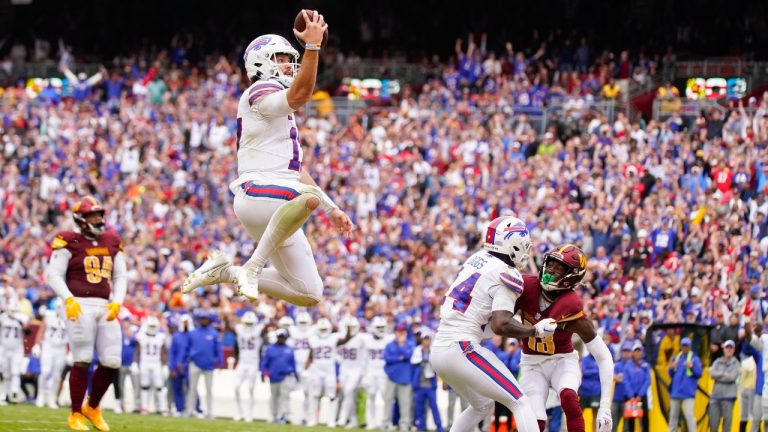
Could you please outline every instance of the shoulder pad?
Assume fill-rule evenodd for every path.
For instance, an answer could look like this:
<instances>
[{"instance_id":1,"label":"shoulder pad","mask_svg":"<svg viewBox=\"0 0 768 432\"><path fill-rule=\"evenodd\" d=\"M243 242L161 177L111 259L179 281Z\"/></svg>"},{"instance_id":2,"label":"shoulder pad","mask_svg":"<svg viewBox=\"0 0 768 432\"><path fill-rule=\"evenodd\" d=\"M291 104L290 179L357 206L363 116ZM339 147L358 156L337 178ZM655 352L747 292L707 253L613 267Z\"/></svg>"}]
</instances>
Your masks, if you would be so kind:
<instances>
[{"instance_id":1,"label":"shoulder pad","mask_svg":"<svg viewBox=\"0 0 768 432\"><path fill-rule=\"evenodd\" d=\"M107 230L102 236L103 241L109 245L115 245L121 252L123 249L123 244L121 239L117 231L113 230Z\"/></svg>"},{"instance_id":2,"label":"shoulder pad","mask_svg":"<svg viewBox=\"0 0 768 432\"><path fill-rule=\"evenodd\" d=\"M559 322L573 321L581 318L585 316L583 309L583 304L578 294L573 291L570 291L557 298L551 308L550 316Z\"/></svg>"},{"instance_id":3,"label":"shoulder pad","mask_svg":"<svg viewBox=\"0 0 768 432\"><path fill-rule=\"evenodd\" d=\"M66 248L68 244L75 240L78 234L72 231L64 231L57 234L54 239L51 243L51 246L53 250L59 249Z\"/></svg>"},{"instance_id":4,"label":"shoulder pad","mask_svg":"<svg viewBox=\"0 0 768 432\"><path fill-rule=\"evenodd\" d=\"M251 106L261 98L271 93L272 93L286 89L283 85L276 81L270 80L261 80L256 82L249 87L247 91L249 105Z\"/></svg>"},{"instance_id":5,"label":"shoulder pad","mask_svg":"<svg viewBox=\"0 0 768 432\"><path fill-rule=\"evenodd\" d=\"M499 277L502 284L514 292L518 294L522 294L524 286L523 278L517 270L512 268L509 268L505 270L500 272Z\"/></svg>"}]
</instances>

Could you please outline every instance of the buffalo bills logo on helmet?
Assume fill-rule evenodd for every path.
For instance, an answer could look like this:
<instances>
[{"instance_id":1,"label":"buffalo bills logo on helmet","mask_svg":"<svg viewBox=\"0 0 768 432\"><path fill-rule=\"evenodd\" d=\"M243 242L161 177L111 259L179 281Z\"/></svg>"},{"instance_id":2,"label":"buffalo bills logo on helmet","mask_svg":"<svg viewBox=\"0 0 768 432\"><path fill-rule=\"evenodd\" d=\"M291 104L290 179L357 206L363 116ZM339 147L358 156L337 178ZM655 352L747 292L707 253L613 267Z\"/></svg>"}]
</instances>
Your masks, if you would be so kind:
<instances>
[{"instance_id":1,"label":"buffalo bills logo on helmet","mask_svg":"<svg viewBox=\"0 0 768 432\"><path fill-rule=\"evenodd\" d=\"M518 234L522 237L528 236L529 232L527 228L524 224L518 224L508 227L503 230L506 234L503 239L509 239L513 234Z\"/></svg>"},{"instance_id":2,"label":"buffalo bills logo on helmet","mask_svg":"<svg viewBox=\"0 0 768 432\"><path fill-rule=\"evenodd\" d=\"M248 47L245 52L244 57L244 61L249 53L253 50L257 50L269 44L272 39L270 36L263 36L254 40Z\"/></svg>"}]
</instances>

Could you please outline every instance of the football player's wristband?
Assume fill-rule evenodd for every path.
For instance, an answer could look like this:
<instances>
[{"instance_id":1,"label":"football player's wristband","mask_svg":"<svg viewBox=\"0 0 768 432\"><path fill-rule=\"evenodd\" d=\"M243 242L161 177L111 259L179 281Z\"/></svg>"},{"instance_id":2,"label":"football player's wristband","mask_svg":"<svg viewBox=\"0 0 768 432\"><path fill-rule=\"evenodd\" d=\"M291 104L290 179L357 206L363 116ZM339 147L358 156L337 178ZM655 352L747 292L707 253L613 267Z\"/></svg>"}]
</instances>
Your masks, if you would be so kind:
<instances>
[{"instance_id":1,"label":"football player's wristband","mask_svg":"<svg viewBox=\"0 0 768 432\"><path fill-rule=\"evenodd\" d=\"M305 49L307 50L314 51L318 51L321 49L320 45L308 43L305 43Z\"/></svg>"}]
</instances>

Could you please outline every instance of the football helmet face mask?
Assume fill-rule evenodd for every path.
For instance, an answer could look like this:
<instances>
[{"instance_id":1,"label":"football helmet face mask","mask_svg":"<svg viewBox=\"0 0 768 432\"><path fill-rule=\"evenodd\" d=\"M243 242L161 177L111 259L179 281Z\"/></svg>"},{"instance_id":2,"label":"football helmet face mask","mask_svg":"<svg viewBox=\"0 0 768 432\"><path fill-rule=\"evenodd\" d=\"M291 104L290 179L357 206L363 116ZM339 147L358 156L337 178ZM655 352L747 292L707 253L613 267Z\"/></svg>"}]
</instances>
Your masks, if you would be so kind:
<instances>
[{"instance_id":1,"label":"football helmet face mask","mask_svg":"<svg viewBox=\"0 0 768 432\"><path fill-rule=\"evenodd\" d=\"M293 319L292 319L288 316L284 316L278 320L278 328L287 329L289 329L294 324Z\"/></svg>"},{"instance_id":2,"label":"football helmet face mask","mask_svg":"<svg viewBox=\"0 0 768 432\"><path fill-rule=\"evenodd\" d=\"M495 219L490 223L487 229L484 244L484 249L488 251L502 254L508 256L516 268L521 268L529 261L532 244L530 234L524 222L516 217L508 216L503 216Z\"/></svg>"},{"instance_id":3,"label":"football helmet face mask","mask_svg":"<svg viewBox=\"0 0 768 432\"><path fill-rule=\"evenodd\" d=\"M292 46L288 40L281 36L273 34L267 34L258 37L251 42L246 49L243 57L247 76L251 80L257 80L272 79L276 80L286 87L290 87L297 73L299 64L299 52ZM278 63L277 58L277 54L284 54L288 56L290 60L286 63ZM288 73L283 69L287 67L290 68Z\"/></svg>"},{"instance_id":4,"label":"football helmet face mask","mask_svg":"<svg viewBox=\"0 0 768 432\"><path fill-rule=\"evenodd\" d=\"M351 335L355 335L359 332L360 328L360 324L358 319L354 317L348 317L346 321L347 332Z\"/></svg>"},{"instance_id":5,"label":"football helmet face mask","mask_svg":"<svg viewBox=\"0 0 768 432\"><path fill-rule=\"evenodd\" d=\"M312 321L310 315L306 312L301 312L297 314L296 321L297 326L302 329L306 329L311 325Z\"/></svg>"},{"instance_id":6,"label":"football helmet face mask","mask_svg":"<svg viewBox=\"0 0 768 432\"><path fill-rule=\"evenodd\" d=\"M157 334L159 327L159 322L157 318L153 316L151 316L146 319L145 326L145 330L147 335L153 335Z\"/></svg>"},{"instance_id":7,"label":"football helmet face mask","mask_svg":"<svg viewBox=\"0 0 768 432\"><path fill-rule=\"evenodd\" d=\"M371 331L373 335L380 338L385 335L387 325L386 321L383 317L377 316L372 319L371 324Z\"/></svg>"},{"instance_id":8,"label":"football helmet face mask","mask_svg":"<svg viewBox=\"0 0 768 432\"><path fill-rule=\"evenodd\" d=\"M245 325L249 327L254 327L257 322L257 318L255 312L251 311L247 311L243 316L241 320L241 322Z\"/></svg>"},{"instance_id":9,"label":"football helmet face mask","mask_svg":"<svg viewBox=\"0 0 768 432\"><path fill-rule=\"evenodd\" d=\"M104 219L105 209L97 199L91 196L86 196L76 203L72 208L73 219L83 233L92 237L97 237L105 231L106 227ZM101 215L97 220L93 215Z\"/></svg>"},{"instance_id":10,"label":"football helmet face mask","mask_svg":"<svg viewBox=\"0 0 768 432\"><path fill-rule=\"evenodd\" d=\"M317 331L318 335L322 338L326 338L331 334L332 328L330 321L325 318L323 318L317 321Z\"/></svg>"},{"instance_id":11,"label":"football helmet face mask","mask_svg":"<svg viewBox=\"0 0 768 432\"><path fill-rule=\"evenodd\" d=\"M586 255L577 247L570 244L565 244L549 251L544 256L539 278L543 289L550 292L557 291L562 291L572 289L581 281L586 271Z\"/></svg>"}]
</instances>

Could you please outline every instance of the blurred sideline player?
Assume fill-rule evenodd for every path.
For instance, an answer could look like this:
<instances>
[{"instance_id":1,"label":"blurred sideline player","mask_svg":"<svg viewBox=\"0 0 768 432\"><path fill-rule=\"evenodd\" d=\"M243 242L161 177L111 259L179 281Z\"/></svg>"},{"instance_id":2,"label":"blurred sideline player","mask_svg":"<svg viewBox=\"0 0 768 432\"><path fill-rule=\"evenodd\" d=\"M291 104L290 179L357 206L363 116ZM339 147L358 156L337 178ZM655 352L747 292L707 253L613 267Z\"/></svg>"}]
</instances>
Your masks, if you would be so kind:
<instances>
[{"instance_id":1,"label":"blurred sideline player","mask_svg":"<svg viewBox=\"0 0 768 432\"><path fill-rule=\"evenodd\" d=\"M235 371L235 398L237 406L237 415L233 420L238 421L244 418L248 422L253 421L253 407L255 403L255 397L254 393L257 379L260 375L260 354L263 343L263 337L264 325L258 324L256 313L248 310L243 316L241 322L237 324L235 329L237 337L236 351L237 357L237 365ZM243 413L240 391L243 385L246 385L249 401L247 413Z\"/></svg>"},{"instance_id":2,"label":"blurred sideline player","mask_svg":"<svg viewBox=\"0 0 768 432\"><path fill-rule=\"evenodd\" d=\"M371 430L378 428L378 419L376 407L376 399L378 394L383 399L386 384L388 380L384 369L385 363L383 354L385 348L394 338L394 334L387 334L387 322L382 316L376 316L371 321L371 333L366 333L367 339L365 345L366 349L367 365L363 379L363 384L366 390L367 397L366 416L366 429Z\"/></svg>"},{"instance_id":3,"label":"blurred sideline player","mask_svg":"<svg viewBox=\"0 0 768 432\"><path fill-rule=\"evenodd\" d=\"M301 423L306 424L309 408L310 387L311 382L310 377L306 368L311 349L309 341L312 334L312 320L310 315L305 310L296 314L296 325L289 328L289 334L288 345L293 346L298 378L299 377L298 389L303 393L303 400L301 418Z\"/></svg>"},{"instance_id":4,"label":"blurred sideline player","mask_svg":"<svg viewBox=\"0 0 768 432\"><path fill-rule=\"evenodd\" d=\"M326 396L330 402L328 427L335 427L338 408L336 362L337 364L337 347L347 341L351 336L342 337L341 333L333 333L332 325L328 319L322 318L317 322L315 334L310 339L310 345L311 349L306 368L310 377L310 393L307 426L312 427L317 426L318 409L321 397Z\"/></svg>"},{"instance_id":5,"label":"blurred sideline player","mask_svg":"<svg viewBox=\"0 0 768 432\"><path fill-rule=\"evenodd\" d=\"M572 336L575 332L581 339L598 364L601 385L600 405L596 415L597 432L608 432L612 430L611 403L614 367L611 354L604 342L597 334L591 321L585 316L580 296L573 290L582 279L586 271L586 256L577 246L565 244L546 253L543 258L543 264L538 275L524 275L524 292L518 299L515 306L524 322L534 324L543 319L554 319L558 325L554 335L542 338L529 337L522 340L521 383L523 391L531 400L541 431L545 429L546 417L545 406L550 387L558 394L566 420L568 432L585 432L585 425L578 395L581 379L581 364L578 354L573 348Z\"/></svg>"},{"instance_id":6,"label":"blurred sideline player","mask_svg":"<svg viewBox=\"0 0 768 432\"><path fill-rule=\"evenodd\" d=\"M6 404L6 399L9 395L12 401L17 402L22 399L21 376L25 371L24 360L24 329L28 322L28 317L18 309L18 303L14 298L4 310L0 310L0 345L2 349L0 357L0 371L3 377L3 385L0 391L0 404Z\"/></svg>"},{"instance_id":7,"label":"blurred sideline player","mask_svg":"<svg viewBox=\"0 0 768 432\"><path fill-rule=\"evenodd\" d=\"M104 419L99 405L102 397L116 376L121 365L121 351L122 347L121 326L116 320L126 293L126 263L118 233L106 229L104 218L105 210L94 197L86 196L72 207L73 217L80 230L59 232L51 244L53 250L46 273L48 283L58 296L64 300L70 345L74 361L69 380L72 405L67 424L72 430L88 430L84 416L99 430L106 431L110 429ZM92 378L88 399L84 401L88 380L88 368L93 358L95 348L98 355L99 364Z\"/></svg>"},{"instance_id":8,"label":"blurred sideline player","mask_svg":"<svg viewBox=\"0 0 768 432\"><path fill-rule=\"evenodd\" d=\"M361 386L363 375L366 370L367 360L365 348L367 339L366 334L360 332L360 324L357 318L350 316L345 320L346 332L350 338L339 345L339 353L340 361L339 374L342 398L338 421L339 426L347 426L351 428L356 428L358 424L356 409L357 391Z\"/></svg>"},{"instance_id":9,"label":"blurred sideline player","mask_svg":"<svg viewBox=\"0 0 768 432\"><path fill-rule=\"evenodd\" d=\"M189 365L185 356L189 346L191 333L194 329L194 323L192 317L187 314L183 314L179 319L179 326L177 330L173 335L171 340L169 358L169 373L171 377L175 410L174 416L185 412L185 401L189 383Z\"/></svg>"},{"instance_id":10,"label":"blurred sideline player","mask_svg":"<svg viewBox=\"0 0 768 432\"><path fill-rule=\"evenodd\" d=\"M240 293L252 302L258 299L259 290L296 305L313 306L321 300L323 287L308 240L300 228L318 206L324 211L333 227L341 233L349 233L353 228L351 220L318 186L302 166L302 151L294 112L311 100L317 72L320 46L327 24L316 10L311 21L306 11L302 11L307 25L303 32L294 31L295 35L306 44L301 66L297 71L299 54L284 37L270 34L258 37L249 44L244 53L245 69L252 84L240 99L237 118L238 178L229 186L234 194L234 212L247 231L259 242L251 258L242 266L233 266L221 251L213 251L207 260L183 281L182 292L189 292L197 287L222 282L237 284ZM269 259L274 267L264 269Z\"/></svg>"},{"instance_id":11,"label":"blurred sideline player","mask_svg":"<svg viewBox=\"0 0 768 432\"><path fill-rule=\"evenodd\" d=\"M506 216L494 219L487 228L483 250L476 252L463 265L455 281L448 289L441 310L441 318L431 352L431 363L435 372L460 395L466 398L470 406L462 412L453 424L452 432L470 432L491 413L495 401L502 403L514 414L519 432L537 432L538 427L530 400L521 390L514 376L495 354L480 344L489 325L496 334L512 337L524 337L530 335L544 337L553 334L555 327L554 320L543 319L533 327L525 327L514 319L515 304L523 291L523 279L517 269L528 263L531 245L530 233L522 220Z\"/></svg>"},{"instance_id":12,"label":"blurred sideline player","mask_svg":"<svg viewBox=\"0 0 768 432\"><path fill-rule=\"evenodd\" d=\"M166 379L169 375L167 363L166 334L160 330L160 324L156 316L148 316L141 330L136 337L138 343L135 354L138 359L141 394L141 414L149 413L149 403L152 396L154 396L156 410L163 415L168 415Z\"/></svg>"},{"instance_id":13,"label":"blurred sideline player","mask_svg":"<svg viewBox=\"0 0 768 432\"><path fill-rule=\"evenodd\" d=\"M58 408L58 394L59 386L66 363L68 337L66 329L66 324L62 318L63 313L61 300L57 298L53 302L53 309L47 309L43 311L43 319L37 333L37 340L33 348L33 355L39 353L41 370L38 380L38 392L36 403L38 407L47 406L51 408Z\"/></svg>"}]
</instances>

